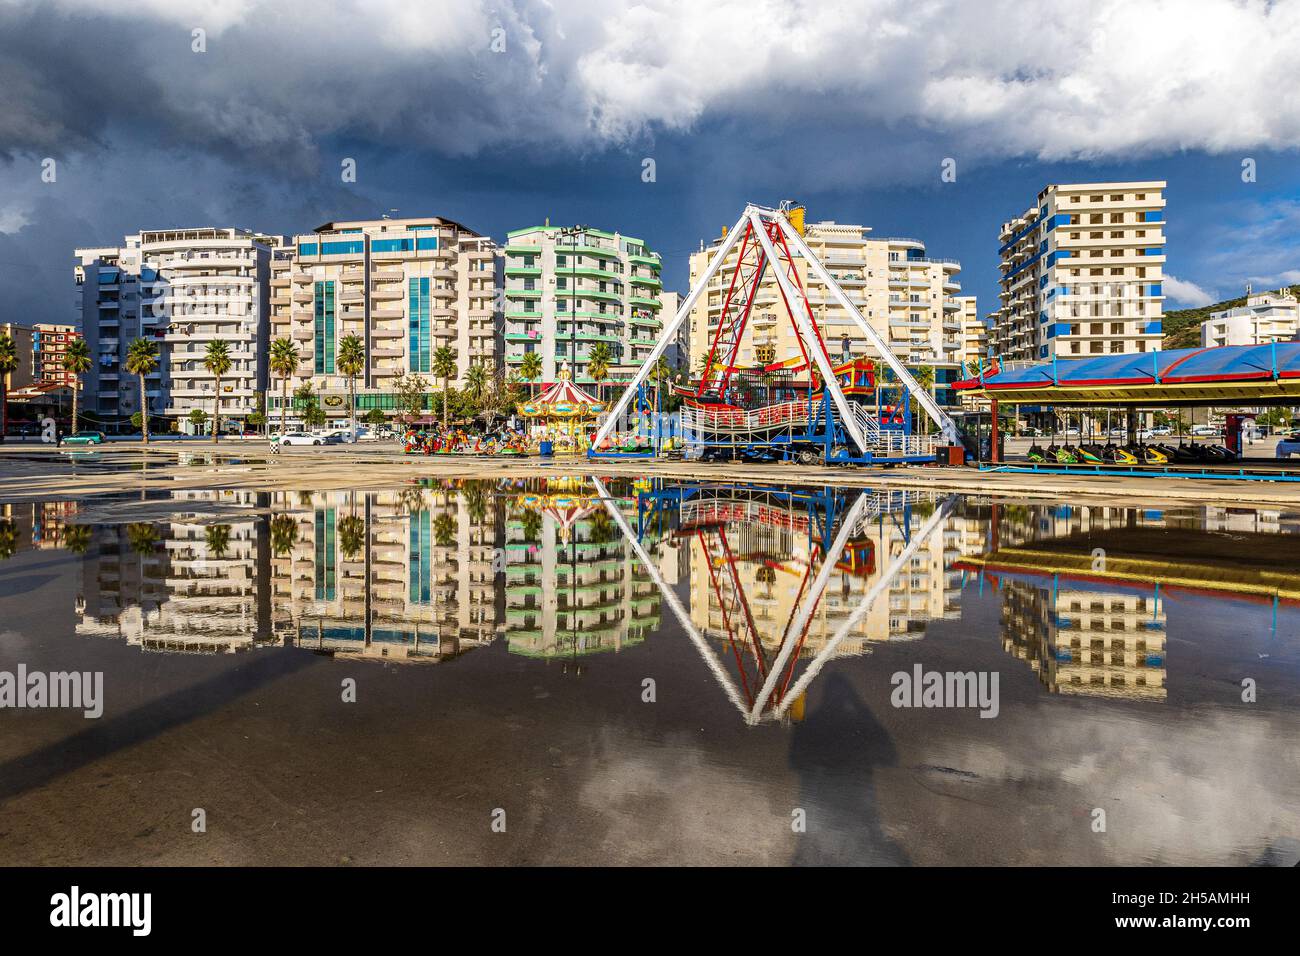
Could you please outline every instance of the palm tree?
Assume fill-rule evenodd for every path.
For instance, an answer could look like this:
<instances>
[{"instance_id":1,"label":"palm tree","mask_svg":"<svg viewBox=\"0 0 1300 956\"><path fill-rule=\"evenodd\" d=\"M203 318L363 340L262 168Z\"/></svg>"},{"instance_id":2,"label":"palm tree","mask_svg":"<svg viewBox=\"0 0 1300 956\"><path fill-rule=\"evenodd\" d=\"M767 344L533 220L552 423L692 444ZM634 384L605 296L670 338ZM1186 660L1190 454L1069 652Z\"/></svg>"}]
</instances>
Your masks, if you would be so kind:
<instances>
[{"instance_id":1,"label":"palm tree","mask_svg":"<svg viewBox=\"0 0 1300 956\"><path fill-rule=\"evenodd\" d=\"M67 345L62 361L62 366L65 372L73 376L73 397L71 431L77 433L79 420L79 394L81 387L81 376L91 369L92 361L89 348L84 338L76 337Z\"/></svg>"},{"instance_id":2,"label":"palm tree","mask_svg":"<svg viewBox=\"0 0 1300 956\"><path fill-rule=\"evenodd\" d=\"M0 442L4 442L7 429L7 403L9 375L19 367L19 361L14 341L7 333L0 333Z\"/></svg>"},{"instance_id":3,"label":"palm tree","mask_svg":"<svg viewBox=\"0 0 1300 956\"><path fill-rule=\"evenodd\" d=\"M933 387L935 383L935 369L931 366L922 366L916 370L913 376L921 387L928 393L933 395ZM919 417L922 433L929 433L929 418L923 415L919 402L914 396L911 400L914 420Z\"/></svg>"},{"instance_id":4,"label":"palm tree","mask_svg":"<svg viewBox=\"0 0 1300 956\"><path fill-rule=\"evenodd\" d=\"M352 333L340 340L336 364L338 371L348 377L350 421L351 427L355 431L356 427L355 378L364 371L366 360L364 343L358 334Z\"/></svg>"},{"instance_id":5,"label":"palm tree","mask_svg":"<svg viewBox=\"0 0 1300 956\"><path fill-rule=\"evenodd\" d=\"M531 384L540 378L542 371L542 363L541 354L534 352L526 352L523 357L519 370L519 377L527 383Z\"/></svg>"},{"instance_id":6,"label":"palm tree","mask_svg":"<svg viewBox=\"0 0 1300 956\"><path fill-rule=\"evenodd\" d=\"M269 355L269 368L272 373L281 377L282 390L281 421L280 433L282 437L286 429L286 419L288 402L288 389L290 377L296 372L300 361L299 350L287 336L275 339L271 344Z\"/></svg>"},{"instance_id":7,"label":"palm tree","mask_svg":"<svg viewBox=\"0 0 1300 956\"><path fill-rule=\"evenodd\" d=\"M449 394L450 379L456 375L456 359L454 351L448 346L442 346L437 349L432 357L431 370L435 376L442 378L443 382L442 412L443 424L443 429L446 430L448 424Z\"/></svg>"},{"instance_id":8,"label":"palm tree","mask_svg":"<svg viewBox=\"0 0 1300 956\"><path fill-rule=\"evenodd\" d=\"M289 514L283 513L272 517L270 524L270 540L272 549L277 556L283 556L291 550L296 541L298 525L295 519Z\"/></svg>"},{"instance_id":9,"label":"palm tree","mask_svg":"<svg viewBox=\"0 0 1300 956\"><path fill-rule=\"evenodd\" d=\"M152 554L157 548L158 542L158 531L152 523L144 522L137 522L127 525L127 537L132 550L139 555Z\"/></svg>"},{"instance_id":10,"label":"palm tree","mask_svg":"<svg viewBox=\"0 0 1300 956\"><path fill-rule=\"evenodd\" d=\"M208 549L216 558L223 558L228 551L232 527L228 524L208 525L205 531L205 541Z\"/></svg>"},{"instance_id":11,"label":"palm tree","mask_svg":"<svg viewBox=\"0 0 1300 956\"><path fill-rule=\"evenodd\" d=\"M85 554L89 548L92 540L92 527L87 524L76 523L67 525L63 531L62 540L63 546L74 554Z\"/></svg>"},{"instance_id":12,"label":"palm tree","mask_svg":"<svg viewBox=\"0 0 1300 956\"><path fill-rule=\"evenodd\" d=\"M476 403L481 401L489 386L491 379L491 375L485 365L476 363L469 366L466 371L464 378L467 393L471 396Z\"/></svg>"},{"instance_id":13,"label":"palm tree","mask_svg":"<svg viewBox=\"0 0 1300 956\"><path fill-rule=\"evenodd\" d=\"M158 367L158 347L153 341L143 338L136 338L129 344L126 362L127 371L139 378L143 442L149 444L149 412L146 394L146 376Z\"/></svg>"},{"instance_id":14,"label":"palm tree","mask_svg":"<svg viewBox=\"0 0 1300 956\"><path fill-rule=\"evenodd\" d=\"M597 384L597 398L601 397L602 390L601 385L608 377L610 365L613 361L613 354L607 342L597 342L589 349L587 369L589 377Z\"/></svg>"},{"instance_id":15,"label":"palm tree","mask_svg":"<svg viewBox=\"0 0 1300 956\"><path fill-rule=\"evenodd\" d=\"M219 440L221 421L220 409L221 399L222 377L230 371L232 365L232 361L227 344L223 341L215 340L208 343L203 364L205 369L215 376L215 394L212 436L212 441L215 445Z\"/></svg>"},{"instance_id":16,"label":"palm tree","mask_svg":"<svg viewBox=\"0 0 1300 956\"><path fill-rule=\"evenodd\" d=\"M350 515L339 520L337 528L340 549L347 558L352 559L362 552L366 544L366 529L364 519L356 515Z\"/></svg>"},{"instance_id":17,"label":"palm tree","mask_svg":"<svg viewBox=\"0 0 1300 956\"><path fill-rule=\"evenodd\" d=\"M12 557L18 552L19 544L19 533L17 524L13 520L3 519L0 522L0 559L8 559Z\"/></svg>"}]
</instances>

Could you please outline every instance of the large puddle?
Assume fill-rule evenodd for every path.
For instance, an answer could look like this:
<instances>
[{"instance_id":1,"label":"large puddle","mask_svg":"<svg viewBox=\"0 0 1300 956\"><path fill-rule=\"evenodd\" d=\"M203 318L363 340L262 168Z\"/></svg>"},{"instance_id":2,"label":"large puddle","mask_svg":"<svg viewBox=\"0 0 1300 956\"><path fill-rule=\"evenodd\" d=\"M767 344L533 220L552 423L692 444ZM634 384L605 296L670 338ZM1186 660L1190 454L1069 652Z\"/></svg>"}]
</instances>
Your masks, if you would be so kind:
<instances>
[{"instance_id":1,"label":"large puddle","mask_svg":"<svg viewBox=\"0 0 1300 956\"><path fill-rule=\"evenodd\" d=\"M0 525L0 674L102 673L102 716L42 706L0 709L0 864L555 863L1294 864L1300 857L1300 514L1183 505L1165 510L987 500L918 492L572 478L411 484L385 492L194 492L5 506Z\"/></svg>"}]
</instances>

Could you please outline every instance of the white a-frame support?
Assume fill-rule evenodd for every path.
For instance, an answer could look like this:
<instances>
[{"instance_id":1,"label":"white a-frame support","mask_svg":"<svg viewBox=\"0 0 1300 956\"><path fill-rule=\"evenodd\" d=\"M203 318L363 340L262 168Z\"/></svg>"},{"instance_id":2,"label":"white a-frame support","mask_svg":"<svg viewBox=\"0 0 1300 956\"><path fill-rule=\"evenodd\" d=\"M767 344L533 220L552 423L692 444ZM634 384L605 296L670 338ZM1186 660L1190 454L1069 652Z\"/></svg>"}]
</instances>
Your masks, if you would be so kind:
<instances>
[{"instance_id":1,"label":"white a-frame support","mask_svg":"<svg viewBox=\"0 0 1300 956\"><path fill-rule=\"evenodd\" d=\"M911 396L915 398L948 441L959 443L956 425L892 352L885 341L871 326L781 211L750 204L713 255L707 268L681 306L676 316L661 330L659 340L611 410L594 437L593 445L598 446L607 439L634 396L689 316L696 303L735 246L747 224L751 224L767 258L765 267L771 269L783 293L798 332L804 339L823 379L825 391L834 402L846 430L861 451L867 452L865 438L823 350L817 346L817 336L811 327L806 293L795 286L780 265L782 261L767 233L766 224L774 222L795 253L806 259L810 271L816 275L865 336Z\"/></svg>"}]
</instances>

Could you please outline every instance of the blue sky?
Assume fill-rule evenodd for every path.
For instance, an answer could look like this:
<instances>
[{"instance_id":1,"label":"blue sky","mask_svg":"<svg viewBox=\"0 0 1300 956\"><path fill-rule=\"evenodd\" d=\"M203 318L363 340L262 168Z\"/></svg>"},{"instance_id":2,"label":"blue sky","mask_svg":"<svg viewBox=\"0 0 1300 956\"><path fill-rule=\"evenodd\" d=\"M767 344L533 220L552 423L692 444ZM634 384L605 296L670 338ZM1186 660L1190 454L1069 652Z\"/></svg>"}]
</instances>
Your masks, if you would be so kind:
<instances>
[{"instance_id":1,"label":"blue sky","mask_svg":"<svg viewBox=\"0 0 1300 956\"><path fill-rule=\"evenodd\" d=\"M1300 97L1285 95L1300 79L1300 3L1256 0L1079 0L1065 19L1051 0L820 0L596 0L415 3L284 0L0 0L0 77L9 100L0 115L0 278L7 282L0 320L71 320L70 263L74 246L112 243L138 229L223 224L292 234L331 219L398 214L450 216L494 237L549 218L638 234L664 255L667 286L686 291L686 254L737 217L744 203L799 199L813 218L865 223L879 234L919 237L934 255L962 260L961 281L986 313L995 303L999 222L1025 209L1047 182L1167 179L1167 309L1238 295L1248 280L1258 287L1300 280ZM357 182L339 180L342 158L357 160ZM941 182L940 163L956 159L957 182ZM1256 182L1242 182L1241 161L1256 160ZM39 177L45 158L56 162L56 182ZM641 181L646 158L655 160L655 183Z\"/></svg>"}]
</instances>

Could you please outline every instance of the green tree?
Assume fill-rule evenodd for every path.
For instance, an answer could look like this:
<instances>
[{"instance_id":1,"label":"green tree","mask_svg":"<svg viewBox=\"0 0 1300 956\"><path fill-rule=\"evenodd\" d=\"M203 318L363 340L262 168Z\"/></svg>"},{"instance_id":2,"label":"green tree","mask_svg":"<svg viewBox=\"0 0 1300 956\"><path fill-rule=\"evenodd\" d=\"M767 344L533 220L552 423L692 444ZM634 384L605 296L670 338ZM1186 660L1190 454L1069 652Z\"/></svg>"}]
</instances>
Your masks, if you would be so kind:
<instances>
[{"instance_id":1,"label":"green tree","mask_svg":"<svg viewBox=\"0 0 1300 956\"><path fill-rule=\"evenodd\" d=\"M613 353L608 343L602 341L594 344L588 351L587 374L596 385L597 398L602 397L602 384L608 377L611 365L614 358ZM576 380L576 366L574 379Z\"/></svg>"},{"instance_id":2,"label":"green tree","mask_svg":"<svg viewBox=\"0 0 1300 956\"><path fill-rule=\"evenodd\" d=\"M92 529L90 525L77 523L67 525L64 529L62 537L62 545L68 550L76 554L85 554L89 549L92 539Z\"/></svg>"},{"instance_id":3,"label":"green tree","mask_svg":"<svg viewBox=\"0 0 1300 956\"><path fill-rule=\"evenodd\" d=\"M281 403L280 432L282 436L286 428L286 419L288 403L288 389L290 378L297 370L300 360L299 350L288 337L279 337L271 343L269 354L269 365L270 371L281 378Z\"/></svg>"},{"instance_id":4,"label":"green tree","mask_svg":"<svg viewBox=\"0 0 1300 956\"><path fill-rule=\"evenodd\" d=\"M0 443L4 442L8 424L7 413L8 392L10 375L20 366L15 344L12 338L6 333L0 333Z\"/></svg>"},{"instance_id":5,"label":"green tree","mask_svg":"<svg viewBox=\"0 0 1300 956\"><path fill-rule=\"evenodd\" d=\"M14 521L6 519L0 519L0 559L6 560L14 556L18 552L19 535L18 526Z\"/></svg>"},{"instance_id":6,"label":"green tree","mask_svg":"<svg viewBox=\"0 0 1300 956\"><path fill-rule=\"evenodd\" d=\"M518 372L520 379L531 386L535 382L541 377L543 367L541 355L535 352L526 352L523 357Z\"/></svg>"},{"instance_id":7,"label":"green tree","mask_svg":"<svg viewBox=\"0 0 1300 956\"><path fill-rule=\"evenodd\" d=\"M351 427L355 430L356 424L355 385L356 376L364 372L366 360L364 341L357 334L347 334L340 342L336 366L339 372L347 376L349 385L349 414Z\"/></svg>"},{"instance_id":8,"label":"green tree","mask_svg":"<svg viewBox=\"0 0 1300 956\"><path fill-rule=\"evenodd\" d=\"M189 423L194 426L196 434L201 434L208 419L208 414L200 408L193 408L188 416Z\"/></svg>"},{"instance_id":9,"label":"green tree","mask_svg":"<svg viewBox=\"0 0 1300 956\"><path fill-rule=\"evenodd\" d=\"M928 393L933 395L935 380L935 369L931 366L923 366L914 371L913 376L919 385ZM920 424L920 430L922 434L928 434L930 423L928 417L922 410L919 401L914 395L911 399L913 421Z\"/></svg>"},{"instance_id":10,"label":"green tree","mask_svg":"<svg viewBox=\"0 0 1300 956\"><path fill-rule=\"evenodd\" d=\"M455 542L455 537L457 530L457 522L454 515L445 511L438 514L434 519L432 529L436 545L440 547L451 547Z\"/></svg>"},{"instance_id":11,"label":"green tree","mask_svg":"<svg viewBox=\"0 0 1300 956\"><path fill-rule=\"evenodd\" d=\"M143 555L152 553L156 550L158 543L158 533L156 528L153 524L146 522L138 522L127 525L127 538L132 550L138 554Z\"/></svg>"},{"instance_id":12,"label":"green tree","mask_svg":"<svg viewBox=\"0 0 1300 956\"><path fill-rule=\"evenodd\" d=\"M365 523L362 517L355 515L350 515L339 520L338 527L339 545L344 555L350 559L356 557L366 546L366 532Z\"/></svg>"},{"instance_id":13,"label":"green tree","mask_svg":"<svg viewBox=\"0 0 1300 956\"><path fill-rule=\"evenodd\" d=\"M227 343L220 340L213 340L207 344L203 365L205 369L215 376L215 394L212 430L212 444L218 443L221 427L221 402L222 378L231 370L232 362Z\"/></svg>"},{"instance_id":14,"label":"green tree","mask_svg":"<svg viewBox=\"0 0 1300 956\"><path fill-rule=\"evenodd\" d=\"M270 541L273 552L278 556L283 556L289 553L296 542L298 524L290 514L279 514L272 517L270 523Z\"/></svg>"},{"instance_id":15,"label":"green tree","mask_svg":"<svg viewBox=\"0 0 1300 956\"><path fill-rule=\"evenodd\" d=\"M73 397L71 430L74 434L79 429L79 395L81 388L81 377L93 367L89 348L84 338L78 336L68 343L62 361L63 370L73 376Z\"/></svg>"},{"instance_id":16,"label":"green tree","mask_svg":"<svg viewBox=\"0 0 1300 956\"><path fill-rule=\"evenodd\" d=\"M208 549L216 558L224 558L229 549L231 530L230 524L220 524L216 525L209 525L205 530L205 541Z\"/></svg>"},{"instance_id":17,"label":"green tree","mask_svg":"<svg viewBox=\"0 0 1300 956\"><path fill-rule=\"evenodd\" d=\"M442 423L445 431L448 424L449 396L450 382L456 373L456 359L454 351L448 346L442 346L435 351L432 358L431 371L435 376L441 378L443 382L442 397Z\"/></svg>"},{"instance_id":18,"label":"green tree","mask_svg":"<svg viewBox=\"0 0 1300 956\"><path fill-rule=\"evenodd\" d=\"M397 405L400 414L409 424L423 412L429 383L420 375L412 371L398 377L394 383Z\"/></svg>"},{"instance_id":19,"label":"green tree","mask_svg":"<svg viewBox=\"0 0 1300 956\"><path fill-rule=\"evenodd\" d=\"M376 427L383 425L386 419L383 411L378 408L373 408L368 411L363 420L369 426Z\"/></svg>"},{"instance_id":20,"label":"green tree","mask_svg":"<svg viewBox=\"0 0 1300 956\"><path fill-rule=\"evenodd\" d=\"M129 344L126 361L126 370L137 377L139 382L141 410L141 422L143 441L148 445L150 438L148 415L148 403L146 393L146 376L158 368L159 356L158 348L155 342L144 338L136 338Z\"/></svg>"},{"instance_id":21,"label":"green tree","mask_svg":"<svg viewBox=\"0 0 1300 956\"><path fill-rule=\"evenodd\" d=\"M491 374L486 366L479 363L469 365L464 376L466 395L476 403L481 404L490 387L492 378Z\"/></svg>"}]
</instances>

